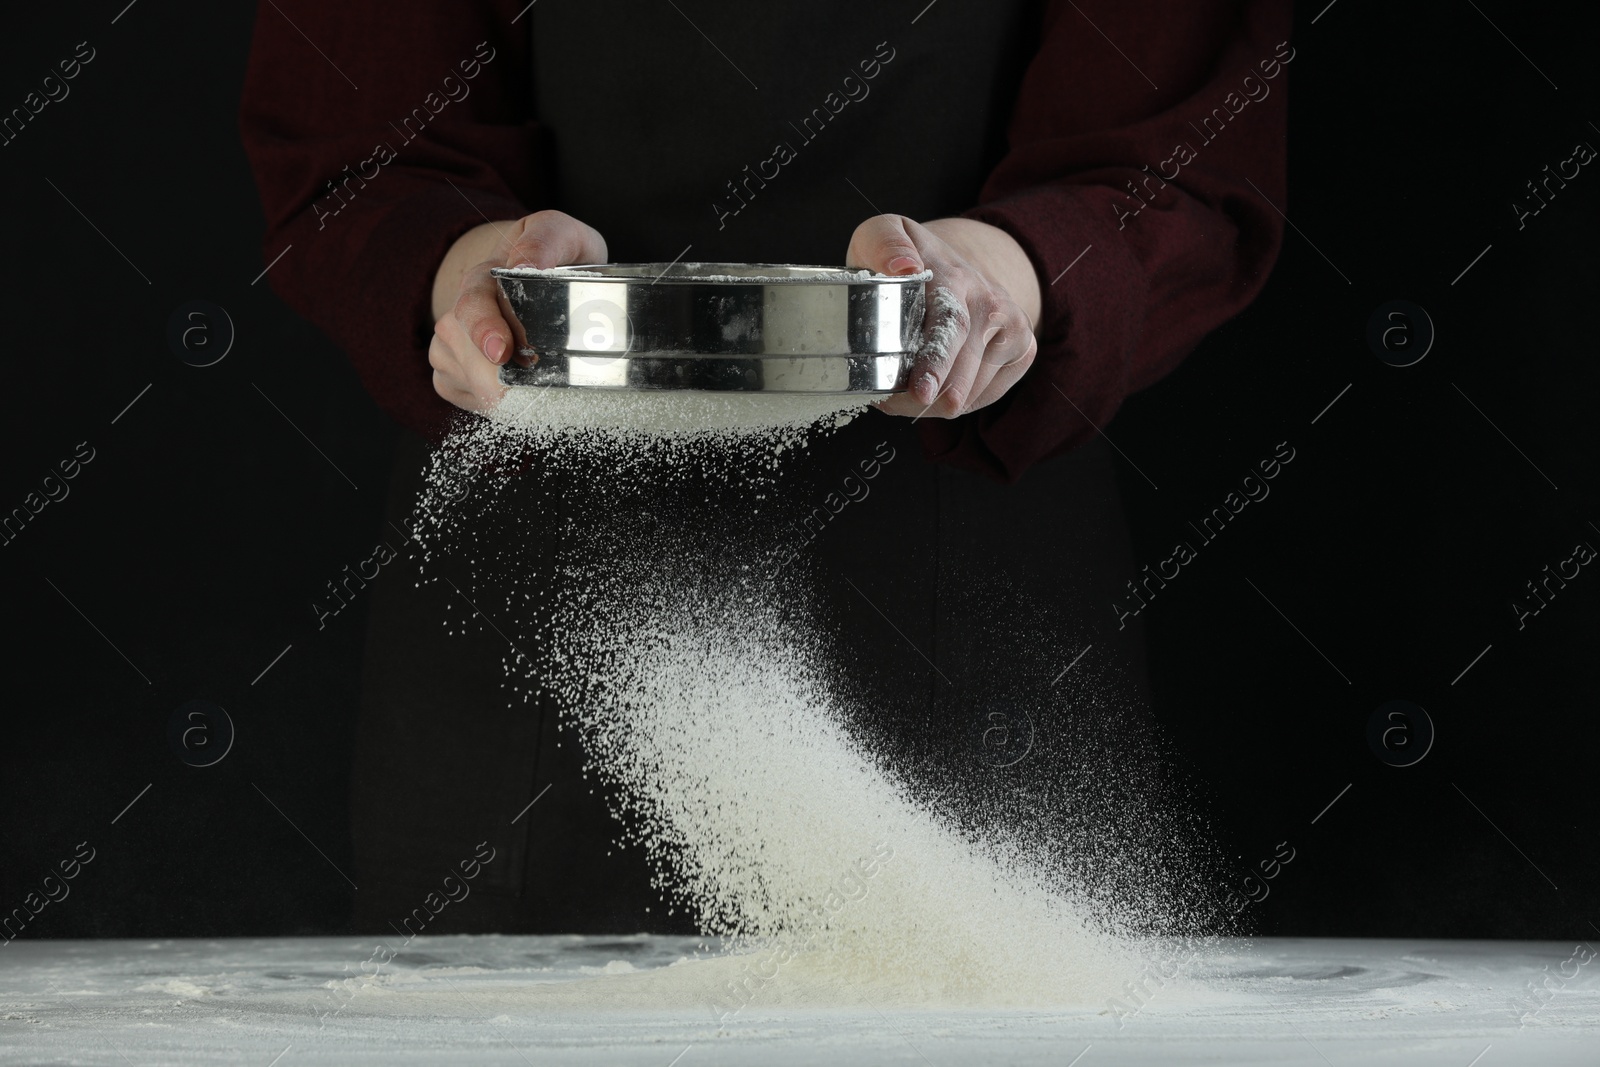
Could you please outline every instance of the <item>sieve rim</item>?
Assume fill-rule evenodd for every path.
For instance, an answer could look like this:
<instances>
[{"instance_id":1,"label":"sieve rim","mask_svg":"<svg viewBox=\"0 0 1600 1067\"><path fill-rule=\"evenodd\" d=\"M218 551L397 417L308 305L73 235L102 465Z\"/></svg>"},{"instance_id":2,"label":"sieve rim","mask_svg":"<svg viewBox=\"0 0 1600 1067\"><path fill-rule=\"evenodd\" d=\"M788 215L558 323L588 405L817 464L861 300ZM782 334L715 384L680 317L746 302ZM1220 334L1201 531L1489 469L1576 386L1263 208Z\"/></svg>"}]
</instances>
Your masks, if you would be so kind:
<instances>
[{"instance_id":1,"label":"sieve rim","mask_svg":"<svg viewBox=\"0 0 1600 1067\"><path fill-rule=\"evenodd\" d=\"M627 284L648 280L649 284L732 286L749 285L843 285L850 286L923 284L932 279L932 270L905 275L883 275L861 268L812 264L800 264L677 261L673 262L576 264L551 268L493 267L490 276L528 282L548 281L554 283L576 281Z\"/></svg>"}]
</instances>

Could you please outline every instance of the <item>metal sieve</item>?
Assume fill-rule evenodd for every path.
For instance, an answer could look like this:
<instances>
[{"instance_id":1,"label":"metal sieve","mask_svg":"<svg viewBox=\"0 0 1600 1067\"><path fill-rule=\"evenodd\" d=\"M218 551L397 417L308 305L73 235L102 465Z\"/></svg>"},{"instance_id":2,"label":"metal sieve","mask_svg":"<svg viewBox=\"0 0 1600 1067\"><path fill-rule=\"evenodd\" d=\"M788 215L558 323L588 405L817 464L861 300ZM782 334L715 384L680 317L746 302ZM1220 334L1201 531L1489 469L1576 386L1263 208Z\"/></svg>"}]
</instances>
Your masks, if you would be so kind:
<instances>
[{"instance_id":1,"label":"metal sieve","mask_svg":"<svg viewBox=\"0 0 1600 1067\"><path fill-rule=\"evenodd\" d=\"M686 390L820 394L903 392L921 336L928 273L897 277L824 266L712 263L582 265L552 269L494 268L503 310L516 335L512 358L499 371L506 385L631 390Z\"/></svg>"}]
</instances>

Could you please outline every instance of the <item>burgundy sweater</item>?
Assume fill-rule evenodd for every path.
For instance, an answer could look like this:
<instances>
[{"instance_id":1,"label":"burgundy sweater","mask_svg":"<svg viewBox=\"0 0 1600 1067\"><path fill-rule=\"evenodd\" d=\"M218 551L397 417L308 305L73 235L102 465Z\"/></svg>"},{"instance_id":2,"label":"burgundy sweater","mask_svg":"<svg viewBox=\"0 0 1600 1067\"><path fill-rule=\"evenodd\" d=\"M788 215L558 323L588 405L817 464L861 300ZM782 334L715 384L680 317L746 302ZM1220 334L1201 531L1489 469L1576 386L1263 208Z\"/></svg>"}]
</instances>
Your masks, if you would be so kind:
<instances>
[{"instance_id":1,"label":"burgundy sweater","mask_svg":"<svg viewBox=\"0 0 1600 1067\"><path fill-rule=\"evenodd\" d=\"M1280 0L1050 0L1007 127L1006 150L963 214L1006 229L1037 267L1043 293L1038 359L1023 380L995 405L955 420L922 419L919 424L927 456L1007 480L1091 437L1111 420L1124 397L1164 377L1211 330L1244 308L1263 286L1281 243L1284 200L1289 4ZM437 439L454 409L434 393L426 353L432 330L432 276L450 244L473 225L562 205L554 194L554 138L535 121L527 0L487 0L397 8L371 0L284 1L259 7L241 107L241 130L266 211L264 254L271 286L289 306L325 331L349 354L371 394L399 423ZM427 122L404 122L421 105Z\"/></svg>"}]
</instances>

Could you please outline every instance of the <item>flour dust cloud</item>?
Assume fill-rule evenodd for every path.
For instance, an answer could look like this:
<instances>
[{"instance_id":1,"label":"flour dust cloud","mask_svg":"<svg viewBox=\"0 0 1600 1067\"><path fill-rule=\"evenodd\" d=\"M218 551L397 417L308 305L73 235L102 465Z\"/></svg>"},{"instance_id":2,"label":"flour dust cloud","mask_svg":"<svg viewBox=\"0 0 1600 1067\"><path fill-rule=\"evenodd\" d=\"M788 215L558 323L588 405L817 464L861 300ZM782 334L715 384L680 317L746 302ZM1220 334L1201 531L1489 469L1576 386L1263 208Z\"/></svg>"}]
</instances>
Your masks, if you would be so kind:
<instances>
[{"instance_id":1,"label":"flour dust cloud","mask_svg":"<svg viewBox=\"0 0 1600 1067\"><path fill-rule=\"evenodd\" d=\"M516 616L519 596L541 607L506 635L507 699L552 698L561 709L566 737L583 745L588 770L614 799L618 846L645 850L665 909L688 911L708 939L706 955L650 978L596 977L585 995L599 1005L622 997L665 1007L694 1000L730 1017L758 990L763 1001L1020 1006L1098 1003L1149 963L1149 935L1196 936L1206 917L1179 889L1184 848L1142 855L1140 840L1194 837L1151 803L1120 818L1140 823L1129 832L1095 800L1115 766L1037 767L1005 789L948 788L953 779L864 728L870 691L833 657L803 583L765 581L763 553L776 545L775 473L788 455L847 423L865 405L846 398L758 398L513 389L493 416L464 422L435 454L424 503L424 559L469 566L473 580L511 588L500 621ZM536 546L518 542L515 515L527 506L547 508L556 525ZM475 507L457 504L470 484Z\"/></svg>"}]
</instances>

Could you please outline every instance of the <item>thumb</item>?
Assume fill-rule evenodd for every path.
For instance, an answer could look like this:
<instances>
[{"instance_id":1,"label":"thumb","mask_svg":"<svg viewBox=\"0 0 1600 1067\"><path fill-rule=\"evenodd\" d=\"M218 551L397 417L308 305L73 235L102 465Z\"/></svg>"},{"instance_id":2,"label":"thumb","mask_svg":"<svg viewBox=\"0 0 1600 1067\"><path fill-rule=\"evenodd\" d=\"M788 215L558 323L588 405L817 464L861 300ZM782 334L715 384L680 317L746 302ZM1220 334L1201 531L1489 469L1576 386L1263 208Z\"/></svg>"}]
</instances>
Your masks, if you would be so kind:
<instances>
[{"instance_id":1,"label":"thumb","mask_svg":"<svg viewBox=\"0 0 1600 1067\"><path fill-rule=\"evenodd\" d=\"M916 225L902 216L884 213L865 220L854 231L846 255L846 266L864 268L886 275L901 275L917 273L924 269L923 259L908 229L908 225Z\"/></svg>"},{"instance_id":2,"label":"thumb","mask_svg":"<svg viewBox=\"0 0 1600 1067\"><path fill-rule=\"evenodd\" d=\"M521 219L521 232L516 234L506 255L506 266L526 266L545 269L576 263L600 263L608 260L607 246L601 234L592 227L560 211L544 210Z\"/></svg>"}]
</instances>

